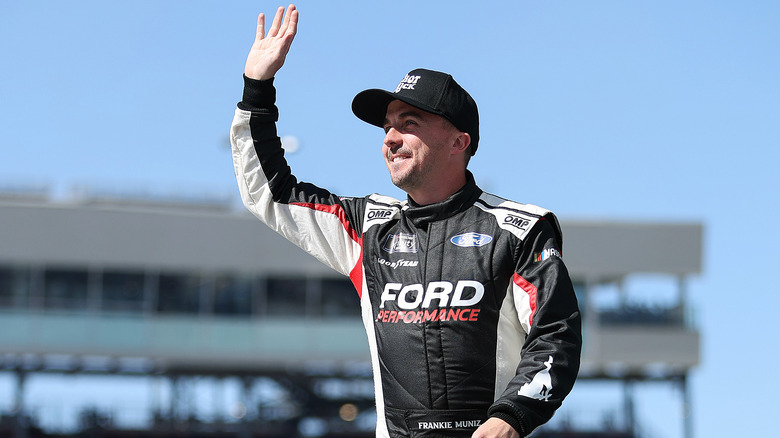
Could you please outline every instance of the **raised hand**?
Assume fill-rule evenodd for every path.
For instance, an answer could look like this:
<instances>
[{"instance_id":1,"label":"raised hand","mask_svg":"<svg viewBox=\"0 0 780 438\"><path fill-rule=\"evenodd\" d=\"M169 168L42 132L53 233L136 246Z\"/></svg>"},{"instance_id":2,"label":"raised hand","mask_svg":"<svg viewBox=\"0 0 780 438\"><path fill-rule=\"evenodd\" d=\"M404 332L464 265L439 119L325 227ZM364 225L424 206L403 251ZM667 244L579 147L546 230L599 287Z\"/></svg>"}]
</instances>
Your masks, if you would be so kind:
<instances>
[{"instance_id":1,"label":"raised hand","mask_svg":"<svg viewBox=\"0 0 780 438\"><path fill-rule=\"evenodd\" d=\"M284 7L279 6L267 35L265 33L265 15L260 12L257 22L256 37L247 58L244 74L248 77L254 79L263 80L272 78L283 65L297 31L298 13L294 5L289 4L286 14Z\"/></svg>"}]
</instances>

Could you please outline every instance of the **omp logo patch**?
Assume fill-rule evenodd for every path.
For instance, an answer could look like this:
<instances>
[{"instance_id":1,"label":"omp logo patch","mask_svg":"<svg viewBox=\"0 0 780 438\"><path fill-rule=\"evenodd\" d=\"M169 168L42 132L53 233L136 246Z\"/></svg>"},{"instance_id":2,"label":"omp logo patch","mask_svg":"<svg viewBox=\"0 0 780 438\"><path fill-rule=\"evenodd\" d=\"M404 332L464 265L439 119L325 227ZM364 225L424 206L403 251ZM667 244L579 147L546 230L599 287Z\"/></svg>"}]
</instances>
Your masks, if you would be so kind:
<instances>
[{"instance_id":1,"label":"omp logo patch","mask_svg":"<svg viewBox=\"0 0 780 438\"><path fill-rule=\"evenodd\" d=\"M492 241L492 236L473 232L453 236L450 240L450 242L457 246L462 247L480 247L486 245Z\"/></svg>"},{"instance_id":2,"label":"omp logo patch","mask_svg":"<svg viewBox=\"0 0 780 438\"><path fill-rule=\"evenodd\" d=\"M530 223L530 220L517 215L507 214L504 218L503 223L517 228L523 231L527 231L528 227Z\"/></svg>"},{"instance_id":3,"label":"omp logo patch","mask_svg":"<svg viewBox=\"0 0 780 438\"><path fill-rule=\"evenodd\" d=\"M385 219L389 218L393 215L394 211L389 209L377 209L373 208L368 210L367 214L367 218L369 221L374 220Z\"/></svg>"},{"instance_id":4,"label":"omp logo patch","mask_svg":"<svg viewBox=\"0 0 780 438\"><path fill-rule=\"evenodd\" d=\"M389 253L417 253L417 236L413 234L398 233L400 234L390 234L386 240L382 248L385 251Z\"/></svg>"}]
</instances>

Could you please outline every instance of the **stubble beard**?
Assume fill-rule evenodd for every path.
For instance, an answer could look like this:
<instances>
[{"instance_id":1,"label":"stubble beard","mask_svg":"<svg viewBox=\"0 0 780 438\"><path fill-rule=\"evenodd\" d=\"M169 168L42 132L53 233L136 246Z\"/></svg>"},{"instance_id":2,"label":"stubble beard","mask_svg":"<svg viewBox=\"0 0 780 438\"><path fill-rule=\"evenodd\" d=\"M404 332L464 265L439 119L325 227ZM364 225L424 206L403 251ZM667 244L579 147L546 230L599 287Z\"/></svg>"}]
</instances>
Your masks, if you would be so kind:
<instances>
[{"instance_id":1,"label":"stubble beard","mask_svg":"<svg viewBox=\"0 0 780 438\"><path fill-rule=\"evenodd\" d=\"M428 162L423 164L416 163L401 172L391 173L391 180L395 186L403 190L408 194L418 190L424 186L427 176L430 175L433 169L432 163Z\"/></svg>"},{"instance_id":2,"label":"stubble beard","mask_svg":"<svg viewBox=\"0 0 780 438\"><path fill-rule=\"evenodd\" d=\"M409 172L403 175L395 175L391 174L391 180L394 185L408 193L408 192L413 191L418 188L421 184L421 178L418 173L414 172Z\"/></svg>"}]
</instances>

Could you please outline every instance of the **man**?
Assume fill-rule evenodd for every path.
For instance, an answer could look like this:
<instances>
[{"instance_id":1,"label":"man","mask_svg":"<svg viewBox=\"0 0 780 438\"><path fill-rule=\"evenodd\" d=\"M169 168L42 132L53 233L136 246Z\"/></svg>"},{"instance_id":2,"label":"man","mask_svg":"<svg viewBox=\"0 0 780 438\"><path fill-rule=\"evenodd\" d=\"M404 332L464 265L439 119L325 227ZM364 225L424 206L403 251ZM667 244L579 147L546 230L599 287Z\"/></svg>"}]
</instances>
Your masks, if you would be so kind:
<instances>
[{"instance_id":1,"label":"man","mask_svg":"<svg viewBox=\"0 0 780 438\"><path fill-rule=\"evenodd\" d=\"M358 117L385 130L382 152L393 182L409 195L405 202L374 194L363 198L340 198L323 189L297 181L288 168L274 124L278 116L273 79L285 59L297 29L298 11L292 6L278 9L267 36L263 13L258 18L257 36L246 62L244 95L235 113L231 135L236 176L245 206L266 224L331 267L350 277L358 292L372 360L377 406L377 437L523 437L548 420L571 389L578 372L581 342L579 312L571 283L561 257L561 234L555 215L538 207L509 201L481 192L466 167L479 142L477 107L472 98L448 74L420 69L410 72L393 92L369 89L356 95L351 108Z\"/></svg>"}]
</instances>

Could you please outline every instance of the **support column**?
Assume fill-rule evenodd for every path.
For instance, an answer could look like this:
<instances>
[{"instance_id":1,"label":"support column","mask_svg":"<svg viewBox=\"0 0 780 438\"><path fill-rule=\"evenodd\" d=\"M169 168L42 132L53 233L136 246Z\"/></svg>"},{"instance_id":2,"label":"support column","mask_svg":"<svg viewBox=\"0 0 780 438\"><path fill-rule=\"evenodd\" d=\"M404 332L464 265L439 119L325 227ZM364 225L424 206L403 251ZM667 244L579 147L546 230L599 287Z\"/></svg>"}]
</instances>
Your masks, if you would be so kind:
<instances>
[{"instance_id":1,"label":"support column","mask_svg":"<svg viewBox=\"0 0 780 438\"><path fill-rule=\"evenodd\" d=\"M171 429L178 429L179 425L179 414L180 384L180 376L176 375L169 376L171 387L168 414L168 419Z\"/></svg>"},{"instance_id":2,"label":"support column","mask_svg":"<svg viewBox=\"0 0 780 438\"><path fill-rule=\"evenodd\" d=\"M252 410L250 410L250 406L252 405L251 394L254 383L254 379L248 376L244 376L242 380L243 381L242 396L242 403L244 404L245 414L241 420L241 425L239 434L239 438L251 438L253 434L252 431L252 419L257 417L252 415Z\"/></svg>"},{"instance_id":3,"label":"support column","mask_svg":"<svg viewBox=\"0 0 780 438\"><path fill-rule=\"evenodd\" d=\"M634 402L634 381L629 378L623 379L624 399L624 417L627 430L631 431L632 433L636 434L636 424Z\"/></svg>"},{"instance_id":4,"label":"support column","mask_svg":"<svg viewBox=\"0 0 780 438\"><path fill-rule=\"evenodd\" d=\"M27 438L28 423L24 405L24 391L27 375L26 371L19 369L15 372L17 379L16 392L14 396L14 438Z\"/></svg>"},{"instance_id":5,"label":"support column","mask_svg":"<svg viewBox=\"0 0 780 438\"><path fill-rule=\"evenodd\" d=\"M683 402L682 407L682 412L684 432L684 438L693 438L693 419L692 412L693 412L691 395L688 386L687 375L683 374L680 381L680 386L681 386Z\"/></svg>"},{"instance_id":6,"label":"support column","mask_svg":"<svg viewBox=\"0 0 780 438\"><path fill-rule=\"evenodd\" d=\"M689 328L694 327L694 322L691 317L692 313L689 308L687 284L684 276L680 275L677 279L678 287L678 308L680 312L679 316L684 327Z\"/></svg>"}]
</instances>

